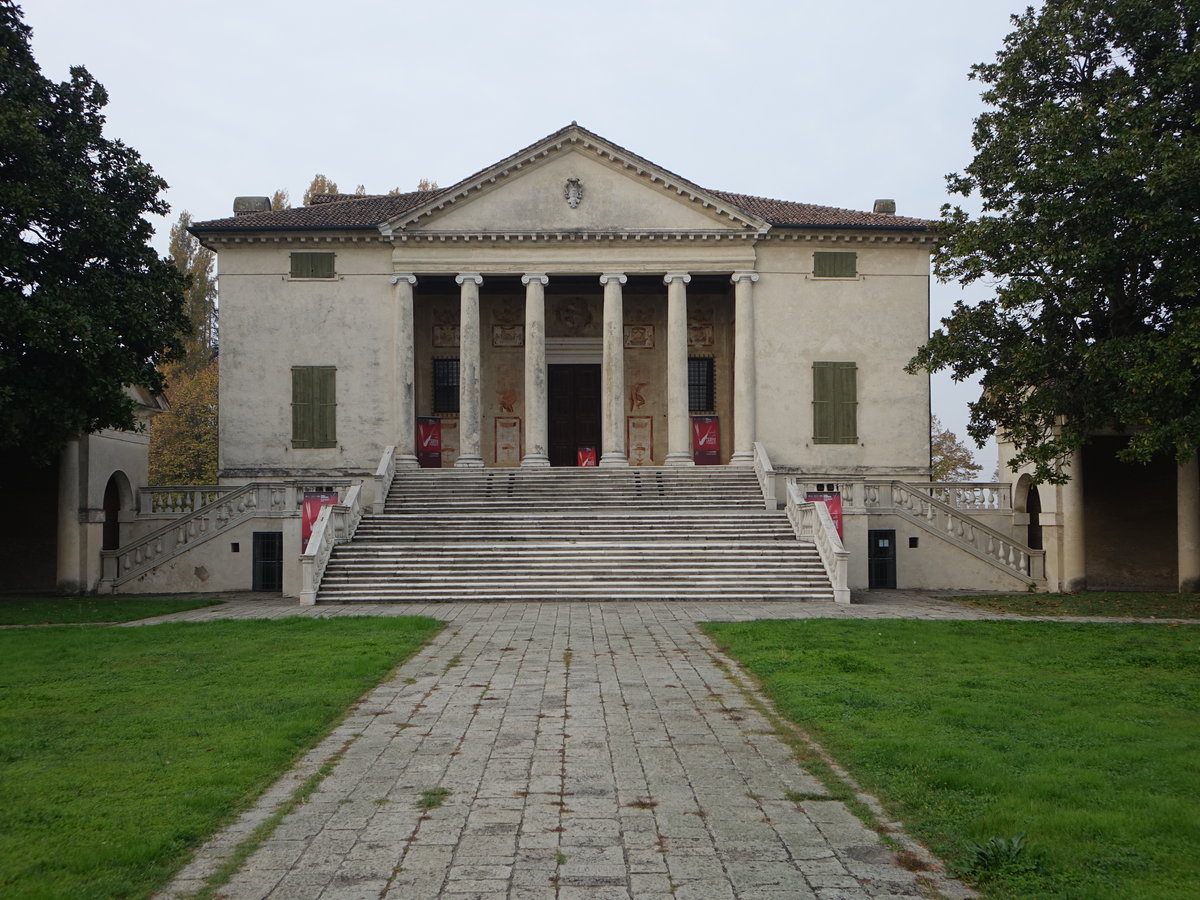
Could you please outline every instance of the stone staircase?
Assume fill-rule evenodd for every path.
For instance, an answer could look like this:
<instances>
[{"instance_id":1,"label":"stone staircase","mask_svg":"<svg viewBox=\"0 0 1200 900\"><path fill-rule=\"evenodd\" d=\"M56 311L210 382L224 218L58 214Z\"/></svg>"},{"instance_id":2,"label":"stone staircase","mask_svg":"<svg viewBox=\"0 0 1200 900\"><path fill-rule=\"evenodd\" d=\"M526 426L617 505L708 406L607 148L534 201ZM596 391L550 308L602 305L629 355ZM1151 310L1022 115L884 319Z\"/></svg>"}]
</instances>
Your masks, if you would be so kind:
<instances>
[{"instance_id":1,"label":"stone staircase","mask_svg":"<svg viewBox=\"0 0 1200 900\"><path fill-rule=\"evenodd\" d=\"M767 511L753 470L727 467L636 469L418 470L396 474L382 513L364 516L352 541L336 546L319 589L318 602L541 600L833 600L832 589L814 546L798 541L783 511Z\"/></svg>"}]
</instances>

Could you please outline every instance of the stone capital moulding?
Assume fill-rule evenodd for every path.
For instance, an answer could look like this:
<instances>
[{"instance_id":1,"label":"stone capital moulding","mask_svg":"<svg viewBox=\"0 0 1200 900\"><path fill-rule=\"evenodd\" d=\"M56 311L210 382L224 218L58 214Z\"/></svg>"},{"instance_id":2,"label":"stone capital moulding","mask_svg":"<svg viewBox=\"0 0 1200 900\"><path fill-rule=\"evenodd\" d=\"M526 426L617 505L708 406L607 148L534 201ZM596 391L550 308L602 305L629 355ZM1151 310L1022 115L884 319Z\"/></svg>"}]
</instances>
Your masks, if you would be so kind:
<instances>
[{"instance_id":1,"label":"stone capital moulding","mask_svg":"<svg viewBox=\"0 0 1200 900\"><path fill-rule=\"evenodd\" d=\"M691 280L691 275L687 272L674 271L676 272L667 272L664 276L663 280L664 284L669 284L673 281L677 280L682 282L682 284L689 284Z\"/></svg>"},{"instance_id":2,"label":"stone capital moulding","mask_svg":"<svg viewBox=\"0 0 1200 900\"><path fill-rule=\"evenodd\" d=\"M396 286L402 282L406 282L410 285L415 285L417 282L417 277L411 273L395 273L389 279L389 283Z\"/></svg>"},{"instance_id":3,"label":"stone capital moulding","mask_svg":"<svg viewBox=\"0 0 1200 900\"><path fill-rule=\"evenodd\" d=\"M467 282L472 282L477 285L481 285L483 283L483 279L482 275L478 273L464 272L457 275L455 279L457 284L461 285Z\"/></svg>"},{"instance_id":4,"label":"stone capital moulding","mask_svg":"<svg viewBox=\"0 0 1200 900\"><path fill-rule=\"evenodd\" d=\"M547 275L543 273L527 273L522 276L521 279L522 284L527 285L536 282L544 285L548 284L549 279Z\"/></svg>"},{"instance_id":5,"label":"stone capital moulding","mask_svg":"<svg viewBox=\"0 0 1200 900\"><path fill-rule=\"evenodd\" d=\"M600 284L605 285L611 280L621 285L627 284L627 276L623 273L602 273L599 277Z\"/></svg>"},{"instance_id":6,"label":"stone capital moulding","mask_svg":"<svg viewBox=\"0 0 1200 900\"><path fill-rule=\"evenodd\" d=\"M754 283L758 281L760 277L758 273L752 272L739 271L732 274L730 280L734 283L745 280Z\"/></svg>"}]
</instances>

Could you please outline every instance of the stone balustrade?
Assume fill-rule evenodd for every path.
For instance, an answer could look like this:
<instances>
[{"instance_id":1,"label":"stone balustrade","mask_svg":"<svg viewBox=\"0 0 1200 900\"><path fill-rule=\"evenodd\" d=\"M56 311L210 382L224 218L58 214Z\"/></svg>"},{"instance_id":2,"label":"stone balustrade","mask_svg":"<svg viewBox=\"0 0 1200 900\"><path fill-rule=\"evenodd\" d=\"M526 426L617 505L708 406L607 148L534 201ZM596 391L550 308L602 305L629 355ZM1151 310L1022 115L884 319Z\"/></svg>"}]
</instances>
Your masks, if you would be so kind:
<instances>
[{"instance_id":1,"label":"stone balustrade","mask_svg":"<svg viewBox=\"0 0 1200 900\"><path fill-rule=\"evenodd\" d=\"M237 486L203 485L180 485L143 487L138 489L138 518L160 518L186 515L214 501L224 495L238 489Z\"/></svg>"},{"instance_id":2,"label":"stone balustrade","mask_svg":"<svg viewBox=\"0 0 1200 900\"><path fill-rule=\"evenodd\" d=\"M912 484L914 488L928 493L934 498L952 507L965 510L1011 512L1012 508L1012 494L1011 485L1003 483L942 482L944 483Z\"/></svg>"},{"instance_id":3,"label":"stone balustrade","mask_svg":"<svg viewBox=\"0 0 1200 900\"><path fill-rule=\"evenodd\" d=\"M760 442L753 442L753 467L764 496L765 508L769 510L778 510L778 504L776 482L776 472L769 458L764 445Z\"/></svg>"},{"instance_id":4,"label":"stone balustrade","mask_svg":"<svg viewBox=\"0 0 1200 900\"><path fill-rule=\"evenodd\" d=\"M300 559L301 573L300 605L315 605L317 593L335 545L351 541L364 513L364 506L359 485L353 485L342 504L324 506L318 517L307 545Z\"/></svg>"},{"instance_id":5,"label":"stone balustrade","mask_svg":"<svg viewBox=\"0 0 1200 900\"><path fill-rule=\"evenodd\" d=\"M385 448L382 458L373 477L374 487L374 494L372 506L372 512L377 514L383 511L385 502L396 472L396 447L392 445Z\"/></svg>"},{"instance_id":6,"label":"stone balustrade","mask_svg":"<svg viewBox=\"0 0 1200 900\"><path fill-rule=\"evenodd\" d=\"M827 506L823 501L806 501L797 483L788 483L786 506L787 514L797 538L815 545L831 583L835 603L850 604L850 593L848 585L849 567L849 554L838 534Z\"/></svg>"},{"instance_id":7,"label":"stone balustrade","mask_svg":"<svg viewBox=\"0 0 1200 900\"><path fill-rule=\"evenodd\" d=\"M867 481L862 483L863 505L868 513L892 513L903 517L974 555L1031 583L1044 580L1044 551L1036 551L973 518L970 514L935 497L932 492L926 492L927 485L916 486L898 481Z\"/></svg>"}]
</instances>

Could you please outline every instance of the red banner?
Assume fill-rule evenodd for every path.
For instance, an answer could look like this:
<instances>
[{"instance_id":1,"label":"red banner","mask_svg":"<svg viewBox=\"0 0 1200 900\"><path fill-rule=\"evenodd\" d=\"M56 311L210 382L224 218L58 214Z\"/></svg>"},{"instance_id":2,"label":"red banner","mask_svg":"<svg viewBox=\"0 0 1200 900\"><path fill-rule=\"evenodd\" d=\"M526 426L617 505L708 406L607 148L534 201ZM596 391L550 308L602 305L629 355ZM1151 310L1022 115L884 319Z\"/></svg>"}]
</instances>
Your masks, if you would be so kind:
<instances>
[{"instance_id":1,"label":"red banner","mask_svg":"<svg viewBox=\"0 0 1200 900\"><path fill-rule=\"evenodd\" d=\"M843 538L843 510L840 492L806 492L806 500L813 501L821 501L825 503L829 511L832 520L836 528L839 538Z\"/></svg>"},{"instance_id":2,"label":"red banner","mask_svg":"<svg viewBox=\"0 0 1200 900\"><path fill-rule=\"evenodd\" d=\"M301 553L305 551L315 523L323 506L336 504L339 498L337 492L305 492L303 497L302 514L302 540Z\"/></svg>"},{"instance_id":3,"label":"red banner","mask_svg":"<svg viewBox=\"0 0 1200 900\"><path fill-rule=\"evenodd\" d=\"M417 417L417 453L419 466L423 468L441 468L441 422L439 418L433 417Z\"/></svg>"},{"instance_id":4,"label":"red banner","mask_svg":"<svg viewBox=\"0 0 1200 900\"><path fill-rule=\"evenodd\" d=\"M719 420L717 416L692 416L693 445L693 460L696 465L716 465L720 463L719 452L720 445Z\"/></svg>"},{"instance_id":5,"label":"red banner","mask_svg":"<svg viewBox=\"0 0 1200 900\"><path fill-rule=\"evenodd\" d=\"M577 450L577 465L580 467L597 467L597 452L595 447L579 447Z\"/></svg>"}]
</instances>

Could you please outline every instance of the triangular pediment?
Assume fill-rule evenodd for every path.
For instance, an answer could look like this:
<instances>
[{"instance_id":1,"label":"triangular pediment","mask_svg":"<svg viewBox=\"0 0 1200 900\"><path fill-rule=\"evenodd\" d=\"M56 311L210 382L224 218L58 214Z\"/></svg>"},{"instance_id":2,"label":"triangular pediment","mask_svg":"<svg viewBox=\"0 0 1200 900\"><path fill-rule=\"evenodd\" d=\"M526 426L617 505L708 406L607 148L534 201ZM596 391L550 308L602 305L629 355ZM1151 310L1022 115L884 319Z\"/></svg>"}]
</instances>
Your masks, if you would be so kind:
<instances>
[{"instance_id":1,"label":"triangular pediment","mask_svg":"<svg viewBox=\"0 0 1200 900\"><path fill-rule=\"evenodd\" d=\"M439 193L421 206L402 213L380 227L385 235L399 232L484 233L589 232L761 232L768 227L766 222L692 183L574 124Z\"/></svg>"}]
</instances>

